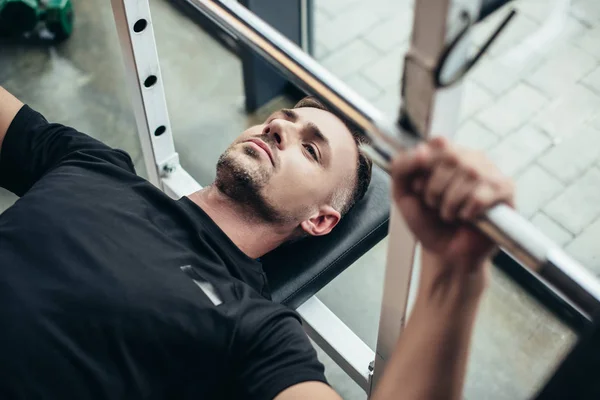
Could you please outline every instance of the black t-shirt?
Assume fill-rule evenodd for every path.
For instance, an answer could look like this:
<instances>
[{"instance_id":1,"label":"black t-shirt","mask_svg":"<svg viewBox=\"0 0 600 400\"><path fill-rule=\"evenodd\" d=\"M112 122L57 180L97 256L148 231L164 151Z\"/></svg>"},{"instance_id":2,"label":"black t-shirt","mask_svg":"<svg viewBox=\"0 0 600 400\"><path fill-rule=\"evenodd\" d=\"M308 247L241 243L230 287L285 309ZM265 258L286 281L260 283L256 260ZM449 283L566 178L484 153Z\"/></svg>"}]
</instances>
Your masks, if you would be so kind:
<instances>
[{"instance_id":1,"label":"black t-shirt","mask_svg":"<svg viewBox=\"0 0 600 400\"><path fill-rule=\"evenodd\" d=\"M69 127L49 123L40 115L25 105L13 121L4 140L0 160L0 185L22 197L0 217L0 398L49 399L134 399L138 398L199 399L270 399L289 386L307 380L325 381L323 370L295 312L270 301L265 276L259 262L244 255L205 213L186 197L175 201L135 174L130 157L125 152L113 149Z\"/></svg>"}]
</instances>

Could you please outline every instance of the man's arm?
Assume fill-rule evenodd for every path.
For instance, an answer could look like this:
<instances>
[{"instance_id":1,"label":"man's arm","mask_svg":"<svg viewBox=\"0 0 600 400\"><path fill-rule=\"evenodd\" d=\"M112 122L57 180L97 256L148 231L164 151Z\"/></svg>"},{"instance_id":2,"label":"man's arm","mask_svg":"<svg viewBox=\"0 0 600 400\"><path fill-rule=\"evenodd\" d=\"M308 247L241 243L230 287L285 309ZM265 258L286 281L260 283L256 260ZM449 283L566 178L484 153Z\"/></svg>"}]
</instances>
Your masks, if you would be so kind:
<instances>
[{"instance_id":1,"label":"man's arm","mask_svg":"<svg viewBox=\"0 0 600 400\"><path fill-rule=\"evenodd\" d=\"M83 161L80 165L86 168L93 168L101 164L110 164L131 173L135 173L130 157L124 152L113 149L99 141L70 127L55 123L50 123L40 114L18 100L4 89L0 87L0 186L5 188L19 196L23 196L32 186L49 172L63 163L74 161Z\"/></svg>"},{"instance_id":2,"label":"man's arm","mask_svg":"<svg viewBox=\"0 0 600 400\"><path fill-rule=\"evenodd\" d=\"M394 160L392 171L394 200L409 227L421 244L423 250L420 286L412 314L372 398L378 400L397 398L410 399L461 399L474 322L481 297L489 278L489 258L496 246L469 224L494 205L503 202L512 206L514 192L512 182L502 174L482 153L454 147L442 138L436 138L407 154L402 154Z\"/></svg>"},{"instance_id":3,"label":"man's arm","mask_svg":"<svg viewBox=\"0 0 600 400\"><path fill-rule=\"evenodd\" d=\"M439 279L426 278L421 283L413 312L388 364L383 377L375 391L374 400L393 399L461 399L474 322L484 286L481 278L458 275ZM423 254L423 269L452 269L452 266L442 265L443 261L430 254Z\"/></svg>"},{"instance_id":4,"label":"man's arm","mask_svg":"<svg viewBox=\"0 0 600 400\"><path fill-rule=\"evenodd\" d=\"M461 397L474 322L484 285L483 279L461 275L436 281L431 275L427 277L423 274L414 308L410 319L398 342L381 380L372 397L373 400L401 400L460 399ZM340 400L339 396L331 387L319 382L306 382L291 387L279 394L275 400L296 400L305 399ZM450 267L441 265L442 261L430 254L424 253L422 258L423 270L442 269Z\"/></svg>"},{"instance_id":5,"label":"man's arm","mask_svg":"<svg viewBox=\"0 0 600 400\"><path fill-rule=\"evenodd\" d=\"M423 249L421 279L415 306L405 329L400 338L379 384L371 398L375 400L400 399L461 399L472 333L477 310L488 279L489 258L495 247L486 237L468 225L489 208L501 201L513 205L513 185L480 153L455 148L441 138L437 138L411 152L399 155L394 162L392 169L394 199L410 229L420 242ZM276 400L290 400L304 398L331 400L339 398L331 389L306 383L304 389L299 384L281 393Z\"/></svg>"},{"instance_id":6,"label":"man's arm","mask_svg":"<svg viewBox=\"0 0 600 400\"><path fill-rule=\"evenodd\" d=\"M308 399L331 400L341 400L341 398L331 387L324 383L315 381L309 381L294 385L281 392L274 400L304 400Z\"/></svg>"},{"instance_id":7,"label":"man's arm","mask_svg":"<svg viewBox=\"0 0 600 400\"><path fill-rule=\"evenodd\" d=\"M0 85L0 155L1 157L2 144L9 127L19 110L23 107L23 103L7 91Z\"/></svg>"}]
</instances>

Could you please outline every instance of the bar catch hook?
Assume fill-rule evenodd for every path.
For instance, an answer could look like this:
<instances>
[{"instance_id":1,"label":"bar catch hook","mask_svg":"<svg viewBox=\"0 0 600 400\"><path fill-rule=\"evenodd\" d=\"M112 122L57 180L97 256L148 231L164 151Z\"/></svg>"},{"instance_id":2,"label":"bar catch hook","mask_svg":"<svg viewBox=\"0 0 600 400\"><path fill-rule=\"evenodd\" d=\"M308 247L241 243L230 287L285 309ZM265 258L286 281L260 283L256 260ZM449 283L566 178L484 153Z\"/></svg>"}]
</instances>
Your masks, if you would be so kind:
<instances>
[{"instance_id":1,"label":"bar catch hook","mask_svg":"<svg viewBox=\"0 0 600 400\"><path fill-rule=\"evenodd\" d=\"M464 24L464 26L453 40L445 47L434 71L434 80L436 88L444 88L452 85L464 77L479 60L489 47L497 38L502 31L516 14L516 10L512 9L502 21L482 46L475 55L465 61L455 74L446 80L442 80L442 72L449 57L472 26L474 22L467 12L463 11L459 17Z\"/></svg>"}]
</instances>

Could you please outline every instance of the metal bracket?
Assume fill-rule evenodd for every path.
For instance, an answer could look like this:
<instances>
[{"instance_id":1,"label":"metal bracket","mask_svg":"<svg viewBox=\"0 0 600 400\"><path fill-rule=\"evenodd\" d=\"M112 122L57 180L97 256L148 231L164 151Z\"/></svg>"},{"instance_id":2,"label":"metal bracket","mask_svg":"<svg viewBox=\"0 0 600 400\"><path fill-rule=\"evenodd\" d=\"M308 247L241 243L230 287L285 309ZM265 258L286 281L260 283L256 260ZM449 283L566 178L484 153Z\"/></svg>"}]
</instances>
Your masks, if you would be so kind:
<instances>
[{"instance_id":1,"label":"metal bracket","mask_svg":"<svg viewBox=\"0 0 600 400\"><path fill-rule=\"evenodd\" d=\"M375 364L375 360L374 360L369 363L368 372L369 370L368 379L368 386L367 395L369 396L371 395L374 388L373 385L373 379Z\"/></svg>"},{"instance_id":2,"label":"metal bracket","mask_svg":"<svg viewBox=\"0 0 600 400\"><path fill-rule=\"evenodd\" d=\"M160 172L161 179L167 177L174 171L179 167L180 163L178 153L173 153L170 157L158 164L158 169Z\"/></svg>"}]
</instances>

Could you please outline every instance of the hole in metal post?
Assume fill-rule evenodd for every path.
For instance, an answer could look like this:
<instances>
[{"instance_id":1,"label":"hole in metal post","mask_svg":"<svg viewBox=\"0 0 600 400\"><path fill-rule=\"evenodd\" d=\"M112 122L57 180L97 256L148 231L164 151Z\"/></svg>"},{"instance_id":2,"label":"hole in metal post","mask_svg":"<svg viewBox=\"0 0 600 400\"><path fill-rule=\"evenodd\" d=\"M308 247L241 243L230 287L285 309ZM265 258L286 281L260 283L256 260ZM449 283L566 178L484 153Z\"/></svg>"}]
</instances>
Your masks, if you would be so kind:
<instances>
[{"instance_id":1,"label":"hole in metal post","mask_svg":"<svg viewBox=\"0 0 600 400\"><path fill-rule=\"evenodd\" d=\"M159 136L163 134L166 130L166 127L164 125L160 125L155 131L154 134L155 136Z\"/></svg>"},{"instance_id":2,"label":"hole in metal post","mask_svg":"<svg viewBox=\"0 0 600 400\"><path fill-rule=\"evenodd\" d=\"M133 27L134 32L139 33L143 31L146 27L147 25L147 21L144 19L138 19L140 20L136 21Z\"/></svg>"},{"instance_id":3,"label":"hole in metal post","mask_svg":"<svg viewBox=\"0 0 600 400\"><path fill-rule=\"evenodd\" d=\"M148 88L154 85L157 81L157 77L154 75L150 75L145 79L144 84L145 87Z\"/></svg>"}]
</instances>

